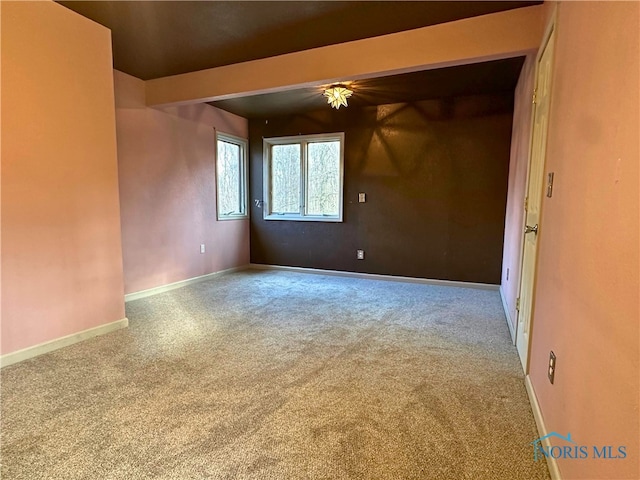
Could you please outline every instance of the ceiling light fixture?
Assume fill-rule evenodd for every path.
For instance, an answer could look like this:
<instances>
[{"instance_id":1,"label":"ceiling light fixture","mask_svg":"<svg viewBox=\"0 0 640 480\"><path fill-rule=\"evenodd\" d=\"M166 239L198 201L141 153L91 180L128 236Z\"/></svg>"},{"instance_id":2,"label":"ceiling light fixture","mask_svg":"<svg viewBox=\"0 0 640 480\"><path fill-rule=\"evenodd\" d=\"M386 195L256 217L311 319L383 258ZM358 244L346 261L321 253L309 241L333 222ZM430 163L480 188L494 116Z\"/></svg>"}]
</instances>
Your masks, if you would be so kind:
<instances>
[{"instance_id":1,"label":"ceiling light fixture","mask_svg":"<svg viewBox=\"0 0 640 480\"><path fill-rule=\"evenodd\" d=\"M328 103L334 108L338 109L342 106L348 106L347 99L352 95L353 91L347 88L343 85L333 85L333 86L326 88L323 95L327 98Z\"/></svg>"}]
</instances>

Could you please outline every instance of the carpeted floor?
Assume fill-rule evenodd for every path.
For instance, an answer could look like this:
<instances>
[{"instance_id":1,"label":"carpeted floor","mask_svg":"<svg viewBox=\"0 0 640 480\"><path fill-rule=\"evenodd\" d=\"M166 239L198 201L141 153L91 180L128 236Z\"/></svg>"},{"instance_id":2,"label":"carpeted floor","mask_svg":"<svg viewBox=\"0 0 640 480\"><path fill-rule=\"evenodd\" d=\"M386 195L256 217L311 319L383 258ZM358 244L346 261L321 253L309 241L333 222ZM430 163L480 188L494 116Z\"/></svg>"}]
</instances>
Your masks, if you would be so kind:
<instances>
[{"instance_id":1,"label":"carpeted floor","mask_svg":"<svg viewBox=\"0 0 640 480\"><path fill-rule=\"evenodd\" d=\"M531 442L538 437L515 348L511 343L498 292L273 271L244 271L126 304L131 327L2 369L2 479L433 479L549 479L545 463L533 461Z\"/></svg>"}]
</instances>

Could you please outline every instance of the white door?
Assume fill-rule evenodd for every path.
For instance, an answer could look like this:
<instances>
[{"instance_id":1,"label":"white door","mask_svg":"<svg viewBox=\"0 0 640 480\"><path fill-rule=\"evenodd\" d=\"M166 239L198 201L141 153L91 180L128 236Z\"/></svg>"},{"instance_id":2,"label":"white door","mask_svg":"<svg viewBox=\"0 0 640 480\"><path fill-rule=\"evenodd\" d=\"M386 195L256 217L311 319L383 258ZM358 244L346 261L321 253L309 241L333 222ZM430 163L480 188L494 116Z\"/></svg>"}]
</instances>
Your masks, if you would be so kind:
<instances>
[{"instance_id":1,"label":"white door","mask_svg":"<svg viewBox=\"0 0 640 480\"><path fill-rule=\"evenodd\" d=\"M544 187L544 171L551 84L553 57L554 35L552 31L538 60L536 83L534 98L534 117L527 191L525 202L525 225L524 240L519 298L519 311L516 338L516 345L525 373L528 373L528 358L532 327L535 271L540 219L540 212Z\"/></svg>"}]
</instances>

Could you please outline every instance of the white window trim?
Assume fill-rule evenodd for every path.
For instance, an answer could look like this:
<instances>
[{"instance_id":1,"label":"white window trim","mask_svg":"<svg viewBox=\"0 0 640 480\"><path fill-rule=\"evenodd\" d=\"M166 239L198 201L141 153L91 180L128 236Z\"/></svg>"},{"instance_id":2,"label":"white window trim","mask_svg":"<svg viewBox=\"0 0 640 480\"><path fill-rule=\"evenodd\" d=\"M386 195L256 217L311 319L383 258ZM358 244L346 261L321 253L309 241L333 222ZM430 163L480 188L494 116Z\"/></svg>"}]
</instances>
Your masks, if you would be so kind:
<instances>
[{"instance_id":1,"label":"white window trim","mask_svg":"<svg viewBox=\"0 0 640 480\"><path fill-rule=\"evenodd\" d=\"M216 131L215 154L216 200L216 208L217 220L221 221L232 220L240 220L249 218L248 193L248 140L226 133ZM218 141L222 141L240 146L241 164L241 200L243 203L243 213L227 214L221 214L219 209L220 201L220 192L218 180Z\"/></svg>"},{"instance_id":2,"label":"white window trim","mask_svg":"<svg viewBox=\"0 0 640 480\"><path fill-rule=\"evenodd\" d=\"M263 143L263 208L263 219L268 220L332 222L343 222L344 175L344 132L335 133L304 135L264 138ZM307 182L307 169L306 148L302 148L301 165L300 213L271 214L271 145L303 144L325 140L340 140L340 162L339 169L340 173L339 184L340 193L339 198L339 212L337 216L319 215L304 215L306 198Z\"/></svg>"}]
</instances>

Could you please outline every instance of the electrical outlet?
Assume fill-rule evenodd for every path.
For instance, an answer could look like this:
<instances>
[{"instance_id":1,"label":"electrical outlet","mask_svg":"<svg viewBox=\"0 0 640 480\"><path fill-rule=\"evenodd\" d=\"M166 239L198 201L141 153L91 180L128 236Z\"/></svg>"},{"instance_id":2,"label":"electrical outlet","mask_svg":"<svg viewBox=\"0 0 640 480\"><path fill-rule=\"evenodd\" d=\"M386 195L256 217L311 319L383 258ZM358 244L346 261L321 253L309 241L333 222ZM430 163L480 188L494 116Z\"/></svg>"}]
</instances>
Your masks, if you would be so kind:
<instances>
[{"instance_id":1,"label":"electrical outlet","mask_svg":"<svg viewBox=\"0 0 640 480\"><path fill-rule=\"evenodd\" d=\"M555 373L556 367L556 356L553 351L550 351L549 361L548 368L548 377L551 384L555 383L554 382Z\"/></svg>"},{"instance_id":2,"label":"electrical outlet","mask_svg":"<svg viewBox=\"0 0 640 480\"><path fill-rule=\"evenodd\" d=\"M200 247L200 253L203 254L205 253L205 244L201 244Z\"/></svg>"},{"instance_id":3,"label":"electrical outlet","mask_svg":"<svg viewBox=\"0 0 640 480\"><path fill-rule=\"evenodd\" d=\"M358 199L359 203L365 203L366 201L366 194L364 193L359 193L358 195Z\"/></svg>"},{"instance_id":4,"label":"electrical outlet","mask_svg":"<svg viewBox=\"0 0 640 480\"><path fill-rule=\"evenodd\" d=\"M364 250L357 250L357 259L360 260L364 260Z\"/></svg>"}]
</instances>

